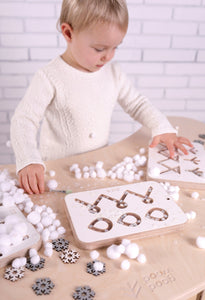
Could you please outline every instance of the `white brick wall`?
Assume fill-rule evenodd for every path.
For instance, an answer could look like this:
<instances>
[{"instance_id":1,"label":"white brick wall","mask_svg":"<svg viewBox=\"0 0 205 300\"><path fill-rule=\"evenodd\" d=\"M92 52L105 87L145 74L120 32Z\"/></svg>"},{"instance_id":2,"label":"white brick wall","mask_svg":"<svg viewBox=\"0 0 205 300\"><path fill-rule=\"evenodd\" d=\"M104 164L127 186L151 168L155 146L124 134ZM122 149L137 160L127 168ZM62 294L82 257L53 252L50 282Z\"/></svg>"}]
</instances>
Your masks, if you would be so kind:
<instances>
[{"instance_id":1,"label":"white brick wall","mask_svg":"<svg viewBox=\"0 0 205 300\"><path fill-rule=\"evenodd\" d=\"M137 87L152 100L154 104L166 114L191 117L205 122L205 0L127 0L130 16L130 22L127 36L117 52L115 59L119 61L132 80L133 84ZM53 58L64 51L65 45L64 38L56 31L56 23L60 10L61 0L0 0L0 7L0 163L14 163L13 151L5 146L9 138L10 120L14 110L25 91L34 72ZM110 142L115 142L129 135L139 128L139 124L135 122L117 105L112 120Z\"/></svg>"}]
</instances>

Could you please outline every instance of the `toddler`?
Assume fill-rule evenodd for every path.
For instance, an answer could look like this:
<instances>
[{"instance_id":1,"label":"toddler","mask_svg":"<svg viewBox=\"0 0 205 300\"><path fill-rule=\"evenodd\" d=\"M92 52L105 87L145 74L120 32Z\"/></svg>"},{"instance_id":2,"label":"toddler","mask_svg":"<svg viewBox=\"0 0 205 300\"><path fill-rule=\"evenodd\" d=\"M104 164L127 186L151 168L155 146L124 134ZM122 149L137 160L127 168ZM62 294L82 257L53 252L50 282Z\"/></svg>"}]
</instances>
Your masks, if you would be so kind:
<instances>
[{"instance_id":1,"label":"toddler","mask_svg":"<svg viewBox=\"0 0 205 300\"><path fill-rule=\"evenodd\" d=\"M34 77L22 100L19 104L11 121L11 140L16 158L16 165L20 186L29 194L44 192L44 165L43 161L60 158L79 153L90 151L106 145L108 141L109 130L112 112L117 101L131 117L151 129L153 138L150 146L154 148L160 141L166 144L172 158L177 147L186 154L187 152L183 144L191 145L190 141L185 138L176 136L176 132L164 115L159 112L149 101L146 97L142 95L135 89L116 63L109 63L114 56L116 48L122 43L128 27L128 13L125 0L63 0L59 24L67 45L66 51L38 71ZM41 120L43 120L41 128L40 143L38 148L36 137Z\"/></svg>"}]
</instances>

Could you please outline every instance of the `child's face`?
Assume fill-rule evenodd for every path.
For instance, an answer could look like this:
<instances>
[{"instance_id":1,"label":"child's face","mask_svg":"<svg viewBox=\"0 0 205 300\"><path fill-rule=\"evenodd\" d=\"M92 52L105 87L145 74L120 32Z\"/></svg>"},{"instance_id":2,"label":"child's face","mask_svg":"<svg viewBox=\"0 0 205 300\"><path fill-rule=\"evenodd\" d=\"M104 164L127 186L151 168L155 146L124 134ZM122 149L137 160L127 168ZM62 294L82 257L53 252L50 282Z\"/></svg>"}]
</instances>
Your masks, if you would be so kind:
<instances>
[{"instance_id":1,"label":"child's face","mask_svg":"<svg viewBox=\"0 0 205 300\"><path fill-rule=\"evenodd\" d=\"M68 43L67 55L69 56L69 63L76 68L84 71L93 72L97 71L113 58L115 51L117 47L122 41L126 33L120 29L117 25L105 24L99 24L79 32L72 31L71 35L71 39Z\"/></svg>"}]
</instances>

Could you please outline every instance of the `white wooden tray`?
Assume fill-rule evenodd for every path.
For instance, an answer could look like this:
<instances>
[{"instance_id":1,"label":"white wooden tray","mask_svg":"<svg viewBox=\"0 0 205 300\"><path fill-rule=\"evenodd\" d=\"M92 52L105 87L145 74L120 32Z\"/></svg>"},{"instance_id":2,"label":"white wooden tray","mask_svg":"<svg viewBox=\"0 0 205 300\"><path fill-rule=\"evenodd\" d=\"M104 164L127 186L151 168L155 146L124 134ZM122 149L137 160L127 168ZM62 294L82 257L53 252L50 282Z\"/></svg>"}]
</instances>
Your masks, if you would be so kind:
<instances>
[{"instance_id":1,"label":"white wooden tray","mask_svg":"<svg viewBox=\"0 0 205 300\"><path fill-rule=\"evenodd\" d=\"M154 148L149 148L149 154L147 168L147 180L163 181L167 181L173 184L179 185L181 187L191 189L205 189L205 155L204 146L198 143L193 143L194 148L188 149L188 155L185 155L180 152L175 154L175 156L173 159L169 158L169 154L167 149L165 145L160 144ZM159 176L153 176L150 171L155 168L159 168L160 172Z\"/></svg>"},{"instance_id":2,"label":"white wooden tray","mask_svg":"<svg viewBox=\"0 0 205 300\"><path fill-rule=\"evenodd\" d=\"M76 242L81 247L87 249L92 249L110 244L125 238L139 238L152 236L177 230L185 223L187 219L185 214L171 198L160 184L155 182L145 182L120 186L70 194L65 197L66 210Z\"/></svg>"},{"instance_id":3,"label":"white wooden tray","mask_svg":"<svg viewBox=\"0 0 205 300\"><path fill-rule=\"evenodd\" d=\"M39 249L41 245L41 239L40 235L31 224L27 220L20 210L14 205L9 207L1 206L0 207L0 223L4 223L4 219L9 215L14 215L16 214L21 220L22 221L26 223L28 229L25 237L21 244L14 246L10 246L6 255L1 254L0 252L0 267L2 267L6 265L11 262L14 258L18 257L23 256L25 255L28 249L33 248Z\"/></svg>"}]
</instances>

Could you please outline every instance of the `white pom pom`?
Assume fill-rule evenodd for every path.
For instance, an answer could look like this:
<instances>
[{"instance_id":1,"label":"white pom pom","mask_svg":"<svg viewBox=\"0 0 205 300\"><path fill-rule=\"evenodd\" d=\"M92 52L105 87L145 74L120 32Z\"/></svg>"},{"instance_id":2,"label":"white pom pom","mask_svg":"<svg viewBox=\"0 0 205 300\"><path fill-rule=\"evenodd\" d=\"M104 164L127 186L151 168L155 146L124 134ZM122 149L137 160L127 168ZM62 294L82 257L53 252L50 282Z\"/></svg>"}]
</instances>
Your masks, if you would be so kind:
<instances>
[{"instance_id":1,"label":"white pom pom","mask_svg":"<svg viewBox=\"0 0 205 300\"><path fill-rule=\"evenodd\" d=\"M38 254L36 249L35 248L31 248L30 250L29 248L29 255L30 259L32 256L36 256Z\"/></svg>"},{"instance_id":2,"label":"white pom pom","mask_svg":"<svg viewBox=\"0 0 205 300\"><path fill-rule=\"evenodd\" d=\"M48 228L49 232L52 232L56 230L56 226L52 225L51 224Z\"/></svg>"},{"instance_id":3,"label":"white pom pom","mask_svg":"<svg viewBox=\"0 0 205 300\"><path fill-rule=\"evenodd\" d=\"M116 251L120 252L122 255L125 251L125 246L121 244L119 245L117 245L115 249L116 249Z\"/></svg>"},{"instance_id":4,"label":"white pom pom","mask_svg":"<svg viewBox=\"0 0 205 300\"><path fill-rule=\"evenodd\" d=\"M98 168L97 171L97 177L100 178L105 178L107 175L104 169L102 169Z\"/></svg>"},{"instance_id":5,"label":"white pom pom","mask_svg":"<svg viewBox=\"0 0 205 300\"><path fill-rule=\"evenodd\" d=\"M83 176L85 179L89 178L89 173L88 172L84 172Z\"/></svg>"},{"instance_id":6,"label":"white pom pom","mask_svg":"<svg viewBox=\"0 0 205 300\"><path fill-rule=\"evenodd\" d=\"M0 191L5 192L9 192L11 190L11 186L12 187L10 182L2 182L0 185Z\"/></svg>"},{"instance_id":7,"label":"white pom pom","mask_svg":"<svg viewBox=\"0 0 205 300\"><path fill-rule=\"evenodd\" d=\"M196 240L196 244L198 248L205 249L205 237L199 236L198 236Z\"/></svg>"},{"instance_id":8,"label":"white pom pom","mask_svg":"<svg viewBox=\"0 0 205 300\"><path fill-rule=\"evenodd\" d=\"M40 214L35 211L33 211L27 215L27 219L31 224L35 225L40 222L41 217Z\"/></svg>"},{"instance_id":9,"label":"white pom pom","mask_svg":"<svg viewBox=\"0 0 205 300\"><path fill-rule=\"evenodd\" d=\"M50 233L50 239L53 239L51 240L56 239L60 236L59 235L58 230L57 232L56 230Z\"/></svg>"},{"instance_id":10,"label":"white pom pom","mask_svg":"<svg viewBox=\"0 0 205 300\"><path fill-rule=\"evenodd\" d=\"M20 257L20 261L21 267L25 266L27 262L27 258L25 257Z\"/></svg>"},{"instance_id":11,"label":"white pom pom","mask_svg":"<svg viewBox=\"0 0 205 300\"><path fill-rule=\"evenodd\" d=\"M70 168L71 173L72 172L76 170L74 169L76 169L80 166L77 164L73 164Z\"/></svg>"},{"instance_id":12,"label":"white pom pom","mask_svg":"<svg viewBox=\"0 0 205 300\"><path fill-rule=\"evenodd\" d=\"M130 163L134 160L130 157L126 157L122 160L126 163Z\"/></svg>"},{"instance_id":13,"label":"white pom pom","mask_svg":"<svg viewBox=\"0 0 205 300\"><path fill-rule=\"evenodd\" d=\"M142 264L146 262L146 256L143 254L139 254L137 257L137 261L140 263L142 263Z\"/></svg>"},{"instance_id":14,"label":"white pom pom","mask_svg":"<svg viewBox=\"0 0 205 300\"><path fill-rule=\"evenodd\" d=\"M49 214L53 213L53 211L51 207L47 207L46 210L47 213Z\"/></svg>"},{"instance_id":15,"label":"white pom pom","mask_svg":"<svg viewBox=\"0 0 205 300\"><path fill-rule=\"evenodd\" d=\"M102 161L98 161L96 164L96 168L102 169L100 168L102 168L104 163Z\"/></svg>"},{"instance_id":16,"label":"white pom pom","mask_svg":"<svg viewBox=\"0 0 205 300\"><path fill-rule=\"evenodd\" d=\"M159 177L160 173L160 169L157 167L153 167L155 168L150 168L148 172L151 177Z\"/></svg>"},{"instance_id":17,"label":"white pom pom","mask_svg":"<svg viewBox=\"0 0 205 300\"><path fill-rule=\"evenodd\" d=\"M28 214L32 211L32 208L27 206L24 207L24 211L27 215Z\"/></svg>"},{"instance_id":18,"label":"white pom pom","mask_svg":"<svg viewBox=\"0 0 205 300\"><path fill-rule=\"evenodd\" d=\"M76 172L75 174L75 178L80 179L82 177L82 173L80 172Z\"/></svg>"},{"instance_id":19,"label":"white pom pom","mask_svg":"<svg viewBox=\"0 0 205 300\"><path fill-rule=\"evenodd\" d=\"M94 250L90 252L90 256L92 260L96 260L99 256L99 252L95 250Z\"/></svg>"},{"instance_id":20,"label":"white pom pom","mask_svg":"<svg viewBox=\"0 0 205 300\"><path fill-rule=\"evenodd\" d=\"M57 231L59 234L60 235L64 234L66 231L64 227L61 226L57 228Z\"/></svg>"},{"instance_id":21,"label":"white pom pom","mask_svg":"<svg viewBox=\"0 0 205 300\"><path fill-rule=\"evenodd\" d=\"M54 220L53 223L54 226L58 227L62 224L61 223L58 219L56 220Z\"/></svg>"},{"instance_id":22,"label":"white pom pom","mask_svg":"<svg viewBox=\"0 0 205 300\"><path fill-rule=\"evenodd\" d=\"M31 257L30 260L33 265L34 263L34 265L39 263L40 261L40 256L39 255L35 255Z\"/></svg>"},{"instance_id":23,"label":"white pom pom","mask_svg":"<svg viewBox=\"0 0 205 300\"><path fill-rule=\"evenodd\" d=\"M110 176L110 178L114 180L114 178L115 180L117 176L116 173L113 172Z\"/></svg>"},{"instance_id":24,"label":"white pom pom","mask_svg":"<svg viewBox=\"0 0 205 300\"><path fill-rule=\"evenodd\" d=\"M49 173L50 176L53 177L55 176L56 172L54 170L50 170Z\"/></svg>"},{"instance_id":25,"label":"white pom pom","mask_svg":"<svg viewBox=\"0 0 205 300\"><path fill-rule=\"evenodd\" d=\"M179 199L179 194L178 193L174 193L170 196L174 199L173 200L177 202Z\"/></svg>"},{"instance_id":26,"label":"white pom pom","mask_svg":"<svg viewBox=\"0 0 205 300\"><path fill-rule=\"evenodd\" d=\"M128 246L131 242L131 241L127 239L123 239L121 243L124 247Z\"/></svg>"},{"instance_id":27,"label":"white pom pom","mask_svg":"<svg viewBox=\"0 0 205 300\"><path fill-rule=\"evenodd\" d=\"M108 257L111 259L118 259L121 255L121 253L117 251L116 250L116 245L110 245L112 246L108 247L106 252Z\"/></svg>"},{"instance_id":28,"label":"white pom pom","mask_svg":"<svg viewBox=\"0 0 205 300\"><path fill-rule=\"evenodd\" d=\"M84 166L82 170L84 171L82 172L89 172L89 167L88 166Z\"/></svg>"},{"instance_id":29,"label":"white pom pom","mask_svg":"<svg viewBox=\"0 0 205 300\"><path fill-rule=\"evenodd\" d=\"M57 188L58 184L56 180L52 179L53 180L49 180L47 183L48 188L51 190L55 190Z\"/></svg>"},{"instance_id":30,"label":"white pom pom","mask_svg":"<svg viewBox=\"0 0 205 300\"><path fill-rule=\"evenodd\" d=\"M145 154L146 151L145 148L140 148L139 151L140 154Z\"/></svg>"},{"instance_id":31,"label":"white pom pom","mask_svg":"<svg viewBox=\"0 0 205 300\"><path fill-rule=\"evenodd\" d=\"M44 255L48 257L51 257L53 253L53 249L51 248L46 248L44 251Z\"/></svg>"},{"instance_id":32,"label":"white pom pom","mask_svg":"<svg viewBox=\"0 0 205 300\"><path fill-rule=\"evenodd\" d=\"M35 211L40 214L43 212L43 207L38 205L36 205L34 209L34 211Z\"/></svg>"},{"instance_id":33,"label":"white pom pom","mask_svg":"<svg viewBox=\"0 0 205 300\"><path fill-rule=\"evenodd\" d=\"M12 261L12 266L13 268L17 268L17 269L21 267L21 263L20 258L17 258Z\"/></svg>"},{"instance_id":34,"label":"white pom pom","mask_svg":"<svg viewBox=\"0 0 205 300\"><path fill-rule=\"evenodd\" d=\"M192 220L196 218L196 212L194 211L190 211L191 218Z\"/></svg>"},{"instance_id":35,"label":"white pom pom","mask_svg":"<svg viewBox=\"0 0 205 300\"><path fill-rule=\"evenodd\" d=\"M93 267L95 271L102 271L103 270L103 266L104 266L102 262L98 261L97 261L93 263Z\"/></svg>"},{"instance_id":36,"label":"white pom pom","mask_svg":"<svg viewBox=\"0 0 205 300\"><path fill-rule=\"evenodd\" d=\"M123 180L127 181L128 182L133 182L134 178L134 176L130 174L126 174L123 176Z\"/></svg>"},{"instance_id":37,"label":"white pom pom","mask_svg":"<svg viewBox=\"0 0 205 300\"><path fill-rule=\"evenodd\" d=\"M130 243L130 244L126 246L125 251L125 253L129 258L134 259L139 255L139 248L137 244L135 243Z\"/></svg>"},{"instance_id":38,"label":"white pom pom","mask_svg":"<svg viewBox=\"0 0 205 300\"><path fill-rule=\"evenodd\" d=\"M94 170L90 172L90 177L92 178L96 178L97 176L97 174Z\"/></svg>"},{"instance_id":39,"label":"white pom pom","mask_svg":"<svg viewBox=\"0 0 205 300\"><path fill-rule=\"evenodd\" d=\"M32 208L34 205L32 201L26 201L25 206L28 207Z\"/></svg>"},{"instance_id":40,"label":"white pom pom","mask_svg":"<svg viewBox=\"0 0 205 300\"><path fill-rule=\"evenodd\" d=\"M45 248L51 248L52 250L53 246L51 242L46 242L44 245Z\"/></svg>"},{"instance_id":41,"label":"white pom pom","mask_svg":"<svg viewBox=\"0 0 205 300\"><path fill-rule=\"evenodd\" d=\"M121 269L124 270L128 270L130 267L130 262L129 261L125 259L125 261L124 259L121 263Z\"/></svg>"},{"instance_id":42,"label":"white pom pom","mask_svg":"<svg viewBox=\"0 0 205 300\"><path fill-rule=\"evenodd\" d=\"M197 192L193 192L191 195L192 198L196 200L197 198L198 200L199 194L198 192Z\"/></svg>"},{"instance_id":43,"label":"white pom pom","mask_svg":"<svg viewBox=\"0 0 205 300\"><path fill-rule=\"evenodd\" d=\"M41 221L42 225L45 227L46 227L52 224L53 220L51 217L47 216L46 216L42 218Z\"/></svg>"},{"instance_id":44,"label":"white pom pom","mask_svg":"<svg viewBox=\"0 0 205 300\"><path fill-rule=\"evenodd\" d=\"M45 243L46 242L49 240L50 233L48 230L48 233L43 230L42 234L41 237L42 235L42 239Z\"/></svg>"}]
</instances>

